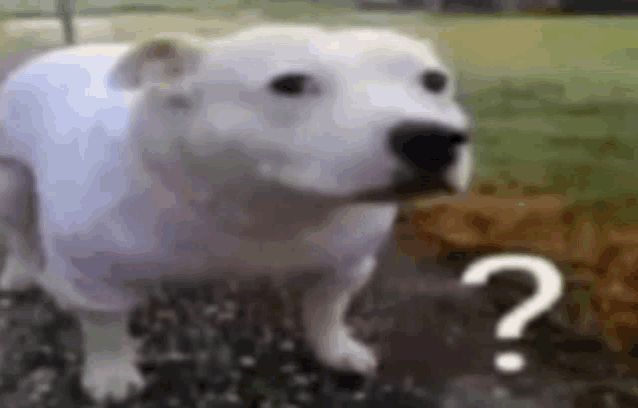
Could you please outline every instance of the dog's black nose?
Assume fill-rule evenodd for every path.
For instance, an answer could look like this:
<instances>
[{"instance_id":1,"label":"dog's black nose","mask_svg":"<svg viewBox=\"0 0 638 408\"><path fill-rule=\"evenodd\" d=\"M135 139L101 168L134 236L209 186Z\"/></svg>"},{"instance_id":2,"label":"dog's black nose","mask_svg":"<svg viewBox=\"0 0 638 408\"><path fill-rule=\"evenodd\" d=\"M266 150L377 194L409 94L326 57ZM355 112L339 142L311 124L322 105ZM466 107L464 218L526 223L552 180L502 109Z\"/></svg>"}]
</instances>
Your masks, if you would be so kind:
<instances>
[{"instance_id":1,"label":"dog's black nose","mask_svg":"<svg viewBox=\"0 0 638 408\"><path fill-rule=\"evenodd\" d=\"M431 173L436 173L440 171L452 162L453 158L453 146L466 142L467 138L464 134L440 127L428 125L407 123L399 125L390 132L390 146L392 151L399 156L404 163L413 169L424 171Z\"/></svg>"}]
</instances>

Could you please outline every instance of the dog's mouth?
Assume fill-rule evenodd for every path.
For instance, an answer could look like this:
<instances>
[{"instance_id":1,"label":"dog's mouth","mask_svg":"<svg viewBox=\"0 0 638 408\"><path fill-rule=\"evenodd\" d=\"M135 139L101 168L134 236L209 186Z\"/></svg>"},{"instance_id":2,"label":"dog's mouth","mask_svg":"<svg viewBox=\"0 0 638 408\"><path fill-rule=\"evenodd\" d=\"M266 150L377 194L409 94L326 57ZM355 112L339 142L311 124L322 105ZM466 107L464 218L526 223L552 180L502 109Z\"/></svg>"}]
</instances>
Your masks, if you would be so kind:
<instances>
[{"instance_id":1,"label":"dog's mouth","mask_svg":"<svg viewBox=\"0 0 638 408\"><path fill-rule=\"evenodd\" d=\"M420 171L416 177L407 178L403 175L396 174L395 178L396 182L385 188L376 190L363 192L357 196L357 201L407 201L419 198L434 196L447 196L454 195L458 190L445 181L442 172L433 173L424 171Z\"/></svg>"}]
</instances>

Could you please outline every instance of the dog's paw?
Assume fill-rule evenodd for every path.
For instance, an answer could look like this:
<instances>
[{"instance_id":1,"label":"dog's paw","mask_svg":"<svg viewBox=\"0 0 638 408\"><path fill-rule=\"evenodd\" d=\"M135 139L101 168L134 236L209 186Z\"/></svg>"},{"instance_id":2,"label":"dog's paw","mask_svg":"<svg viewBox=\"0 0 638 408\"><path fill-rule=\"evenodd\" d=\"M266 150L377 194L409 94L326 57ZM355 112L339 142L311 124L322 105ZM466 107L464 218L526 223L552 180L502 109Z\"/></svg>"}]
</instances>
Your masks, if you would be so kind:
<instances>
[{"instance_id":1,"label":"dog's paw","mask_svg":"<svg viewBox=\"0 0 638 408\"><path fill-rule=\"evenodd\" d=\"M121 400L129 396L130 390L140 390L145 384L144 379L135 365L135 360L130 358L113 361L103 361L86 367L82 380L82 384L86 392L96 401L103 401L106 396L109 395L116 400Z\"/></svg>"},{"instance_id":2,"label":"dog's paw","mask_svg":"<svg viewBox=\"0 0 638 408\"><path fill-rule=\"evenodd\" d=\"M352 330L344 325L339 327L335 327L328 337L328 341L319 351L319 357L324 363L333 368L348 371L353 371L359 374L367 376L373 375L376 371L377 367L377 359L372 348L366 345L352 336Z\"/></svg>"}]
</instances>

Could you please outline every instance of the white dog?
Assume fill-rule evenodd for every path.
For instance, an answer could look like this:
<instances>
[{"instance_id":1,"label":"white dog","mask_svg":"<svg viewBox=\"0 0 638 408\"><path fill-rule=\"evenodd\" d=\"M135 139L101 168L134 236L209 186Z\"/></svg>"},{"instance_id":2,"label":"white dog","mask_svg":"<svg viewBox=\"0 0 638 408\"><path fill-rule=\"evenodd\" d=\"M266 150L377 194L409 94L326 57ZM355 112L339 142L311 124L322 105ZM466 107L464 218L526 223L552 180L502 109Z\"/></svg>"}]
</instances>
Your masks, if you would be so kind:
<instances>
[{"instance_id":1,"label":"white dog","mask_svg":"<svg viewBox=\"0 0 638 408\"><path fill-rule=\"evenodd\" d=\"M110 391L121 397L129 383L142 384L125 324L126 314L142 295L144 284L177 279L195 281L215 273L230 272L246 277L267 273L285 279L286 273L307 269L325 269L325 280L307 292L302 307L307 336L320 360L333 367L373 374L377 360L369 347L353 338L343 319L350 299L369 279L375 268L377 252L392 233L400 199L414 195L466 189L472 174L472 153L466 134L470 120L454 99L453 80L432 45L388 30L356 29L332 31L286 25L257 27L206 43L193 38L184 41L157 39L138 47L122 44L85 45L46 53L15 71L3 87L0 101L2 174L6 181L0 194L0 211L10 250L1 283L8 290L38 281L66 307L103 312L108 319L98 323L82 314L87 355L83 381L98 398Z\"/></svg>"}]
</instances>

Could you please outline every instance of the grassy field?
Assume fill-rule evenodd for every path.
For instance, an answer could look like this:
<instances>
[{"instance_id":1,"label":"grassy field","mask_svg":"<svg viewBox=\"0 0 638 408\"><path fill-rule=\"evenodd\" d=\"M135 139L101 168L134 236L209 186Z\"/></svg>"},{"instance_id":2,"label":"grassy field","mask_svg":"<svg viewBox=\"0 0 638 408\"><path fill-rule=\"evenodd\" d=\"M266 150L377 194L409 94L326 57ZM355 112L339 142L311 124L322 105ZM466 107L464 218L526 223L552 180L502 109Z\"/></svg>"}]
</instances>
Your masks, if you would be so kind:
<instances>
[{"instance_id":1,"label":"grassy field","mask_svg":"<svg viewBox=\"0 0 638 408\"><path fill-rule=\"evenodd\" d=\"M242 7L231 1L168 1L148 0L135 3L168 7L189 7L198 13L130 13L101 14L112 23L113 37L117 41L141 40L163 31L187 31L207 36L215 36L261 21L283 21L330 25L366 25L378 27L395 27L414 36L437 38L442 52L455 67L460 78L459 88L462 99L472 110L477 119L478 167L476 189L487 182L495 186L536 186L535 193L564 192L575 200L614 200L631 196L638 181L634 153L638 143L632 132L638 119L638 74L638 34L636 17L588 17L472 16L466 15L434 16L423 13L359 12L325 3L241 1ZM4 40L3 51L38 45L37 33L31 32L29 36ZM628 210L618 216L626 222L638 221L638 213ZM96 9L90 0L81 0L76 4L79 11ZM118 1L100 2L101 7L117 6ZM96 36L95 41L111 40ZM499 189L497 195L509 193Z\"/></svg>"}]
</instances>

